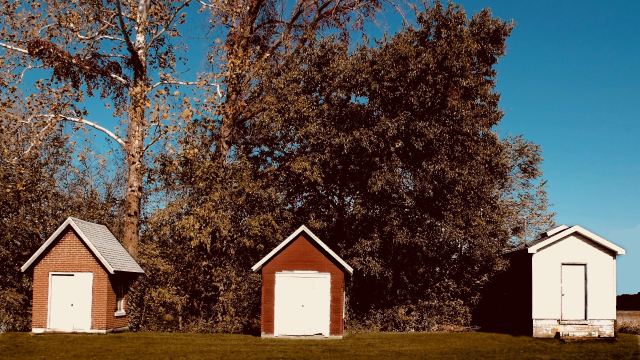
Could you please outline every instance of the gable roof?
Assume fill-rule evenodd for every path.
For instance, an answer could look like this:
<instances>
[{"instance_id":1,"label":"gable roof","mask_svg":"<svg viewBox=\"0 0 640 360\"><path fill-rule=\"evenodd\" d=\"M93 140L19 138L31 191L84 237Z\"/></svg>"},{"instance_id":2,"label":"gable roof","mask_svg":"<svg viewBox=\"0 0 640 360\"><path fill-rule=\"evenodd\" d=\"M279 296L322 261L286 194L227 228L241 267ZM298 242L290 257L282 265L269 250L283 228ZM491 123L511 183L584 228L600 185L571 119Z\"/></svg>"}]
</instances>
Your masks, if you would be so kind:
<instances>
[{"instance_id":1,"label":"gable roof","mask_svg":"<svg viewBox=\"0 0 640 360\"><path fill-rule=\"evenodd\" d=\"M577 225L570 227L564 225L560 226L542 233L540 238L533 240L527 244L528 253L535 253L547 246L574 233L578 233L603 246L613 251L618 255L623 255L627 252L624 249L601 237Z\"/></svg>"},{"instance_id":2,"label":"gable roof","mask_svg":"<svg viewBox=\"0 0 640 360\"><path fill-rule=\"evenodd\" d=\"M314 241L321 247L332 257L339 263L350 273L348 274L353 274L353 268L351 267L335 253L314 234L304 225L303 225L293 233L262 259L250 269L255 272L261 269L264 265L289 244L295 240L303 231Z\"/></svg>"},{"instance_id":3,"label":"gable roof","mask_svg":"<svg viewBox=\"0 0 640 360\"><path fill-rule=\"evenodd\" d=\"M122 272L141 273L145 273L138 264L124 248L106 226L85 221L75 218L69 217L32 256L21 268L23 272L30 268L35 262L55 241L59 236L64 231L69 227L73 228L80 238L86 245L104 267L108 270L110 274L115 274L116 271Z\"/></svg>"}]
</instances>

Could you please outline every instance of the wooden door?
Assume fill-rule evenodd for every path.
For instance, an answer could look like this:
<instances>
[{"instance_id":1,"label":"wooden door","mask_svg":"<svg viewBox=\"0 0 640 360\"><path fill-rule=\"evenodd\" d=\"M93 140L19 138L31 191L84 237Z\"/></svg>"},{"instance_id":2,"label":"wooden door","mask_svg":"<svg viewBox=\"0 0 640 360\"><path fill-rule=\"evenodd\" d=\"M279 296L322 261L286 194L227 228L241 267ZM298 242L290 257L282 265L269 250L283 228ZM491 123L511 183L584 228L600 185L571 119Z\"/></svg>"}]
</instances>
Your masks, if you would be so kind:
<instances>
[{"instance_id":1,"label":"wooden door","mask_svg":"<svg viewBox=\"0 0 640 360\"><path fill-rule=\"evenodd\" d=\"M315 335L320 334L329 336L330 312L330 274L326 273L276 273L274 321L275 335Z\"/></svg>"},{"instance_id":2,"label":"wooden door","mask_svg":"<svg viewBox=\"0 0 640 360\"><path fill-rule=\"evenodd\" d=\"M562 264L562 320L586 320L586 266L583 264Z\"/></svg>"},{"instance_id":3,"label":"wooden door","mask_svg":"<svg viewBox=\"0 0 640 360\"><path fill-rule=\"evenodd\" d=\"M77 331L90 330L91 323L92 287L93 273L60 273L58 274L51 274L50 278L49 321L48 328L53 330L68 331Z\"/></svg>"}]
</instances>

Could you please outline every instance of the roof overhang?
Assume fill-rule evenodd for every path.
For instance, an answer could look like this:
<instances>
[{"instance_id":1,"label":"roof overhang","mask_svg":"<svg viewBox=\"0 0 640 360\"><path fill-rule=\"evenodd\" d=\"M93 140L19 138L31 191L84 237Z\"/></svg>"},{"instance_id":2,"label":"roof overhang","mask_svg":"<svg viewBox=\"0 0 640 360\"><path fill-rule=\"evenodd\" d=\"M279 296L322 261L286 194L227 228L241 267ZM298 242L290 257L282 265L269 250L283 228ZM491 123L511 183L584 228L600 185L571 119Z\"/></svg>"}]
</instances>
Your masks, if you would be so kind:
<instances>
[{"instance_id":1,"label":"roof overhang","mask_svg":"<svg viewBox=\"0 0 640 360\"><path fill-rule=\"evenodd\" d=\"M549 245L574 233L578 233L603 246L611 250L617 254L615 255L625 255L626 252L624 248L620 247L609 241L577 225L575 225L569 228L565 226L561 229L557 228L553 230L559 229L558 231L554 231L549 238L535 245L528 248L528 253L535 253Z\"/></svg>"},{"instance_id":2,"label":"roof overhang","mask_svg":"<svg viewBox=\"0 0 640 360\"><path fill-rule=\"evenodd\" d=\"M296 239L303 231L324 250L334 259L340 264L341 264L346 271L351 275L353 274L353 268L350 266L335 253L314 234L304 225L303 225L293 233L262 259L251 268L253 272L257 272L259 270L270 260L290 243Z\"/></svg>"},{"instance_id":3,"label":"roof overhang","mask_svg":"<svg viewBox=\"0 0 640 360\"><path fill-rule=\"evenodd\" d=\"M31 257L21 268L21 271L24 272L30 268L35 262L69 226L77 233L79 237L92 252L104 267L108 270L110 274L116 274L113 268L99 252L87 237L74 222L70 216Z\"/></svg>"}]
</instances>

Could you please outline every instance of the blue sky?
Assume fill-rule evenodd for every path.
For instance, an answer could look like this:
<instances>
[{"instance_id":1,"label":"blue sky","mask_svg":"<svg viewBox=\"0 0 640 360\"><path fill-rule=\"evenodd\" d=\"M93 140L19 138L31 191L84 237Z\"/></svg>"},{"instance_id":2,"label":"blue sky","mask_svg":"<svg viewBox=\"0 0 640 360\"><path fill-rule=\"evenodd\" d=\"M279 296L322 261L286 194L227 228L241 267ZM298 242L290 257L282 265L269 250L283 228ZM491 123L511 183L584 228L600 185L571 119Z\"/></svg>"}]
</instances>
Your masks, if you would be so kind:
<instances>
[{"instance_id":1,"label":"blue sky","mask_svg":"<svg viewBox=\"0 0 640 360\"><path fill-rule=\"evenodd\" d=\"M494 15L505 20L513 20L518 24L508 40L507 54L498 65L498 90L502 95L501 108L506 112L500 127L501 134L523 134L525 138L541 145L545 161L543 165L544 178L548 180L548 195L558 224L579 225L625 248L628 253L618 259L618 294L640 292L640 200L640 28L637 17L640 12L640 1L515 1L470 0L458 1L469 15L488 6Z\"/></svg>"}]
</instances>

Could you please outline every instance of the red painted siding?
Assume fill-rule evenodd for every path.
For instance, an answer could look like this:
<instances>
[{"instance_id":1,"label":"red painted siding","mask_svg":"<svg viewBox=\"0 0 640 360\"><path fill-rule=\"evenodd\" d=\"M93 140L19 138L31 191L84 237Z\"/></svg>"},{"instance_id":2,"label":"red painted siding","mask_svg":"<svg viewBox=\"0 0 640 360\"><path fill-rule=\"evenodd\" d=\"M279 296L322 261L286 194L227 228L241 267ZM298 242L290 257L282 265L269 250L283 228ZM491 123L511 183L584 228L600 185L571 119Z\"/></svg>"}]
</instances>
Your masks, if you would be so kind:
<instances>
[{"instance_id":1,"label":"red painted siding","mask_svg":"<svg viewBox=\"0 0 640 360\"><path fill-rule=\"evenodd\" d=\"M93 254L78 237L73 230L69 229L61 235L34 267L33 281L32 328L47 328L48 313L49 277L50 272L93 272L92 307L92 330L105 330L128 326L128 315L115 317L116 295L114 290L115 284L126 280L108 273L98 261ZM125 310L128 311L125 299Z\"/></svg>"},{"instance_id":2,"label":"red painted siding","mask_svg":"<svg viewBox=\"0 0 640 360\"><path fill-rule=\"evenodd\" d=\"M282 271L315 271L331 274L330 331L330 335L343 335L344 277L344 271L331 261L324 253L314 246L315 242L307 239L305 234L301 234L298 238L290 243L287 247L268 262L262 269L262 297L261 320L261 331L266 334L274 334L275 274Z\"/></svg>"}]
</instances>

